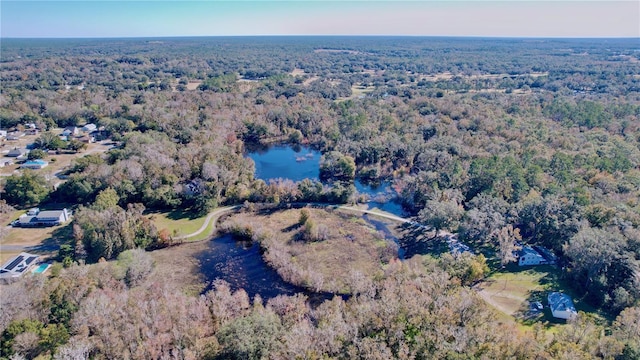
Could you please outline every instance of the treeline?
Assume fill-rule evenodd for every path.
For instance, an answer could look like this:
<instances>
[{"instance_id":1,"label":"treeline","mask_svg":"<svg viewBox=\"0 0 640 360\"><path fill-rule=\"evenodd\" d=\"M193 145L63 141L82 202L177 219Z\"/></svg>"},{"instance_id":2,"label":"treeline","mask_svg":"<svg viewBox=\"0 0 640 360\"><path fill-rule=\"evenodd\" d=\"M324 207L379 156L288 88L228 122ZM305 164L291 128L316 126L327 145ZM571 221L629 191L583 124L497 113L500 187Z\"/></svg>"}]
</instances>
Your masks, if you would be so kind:
<instances>
[{"instance_id":1,"label":"treeline","mask_svg":"<svg viewBox=\"0 0 640 360\"><path fill-rule=\"evenodd\" d=\"M1 358L105 359L114 358L148 359L167 358L196 359L247 359L280 358L336 359L357 358L389 359L434 358L532 358L633 359L640 354L638 324L640 313L639 307L628 308L606 329L585 314L548 337L540 324L528 330L498 321L493 313L473 291L459 286L458 277L452 277L434 259L417 257L387 267L384 279L365 284L356 295L346 301L336 297L312 309L303 295L281 296L265 301L257 297L251 300L243 290L233 291L223 281L216 281L211 291L199 296L187 296L173 288L154 270L153 260L143 250L124 252L115 262L55 269L53 277L32 276L4 287L0 310Z\"/></svg>"}]
</instances>

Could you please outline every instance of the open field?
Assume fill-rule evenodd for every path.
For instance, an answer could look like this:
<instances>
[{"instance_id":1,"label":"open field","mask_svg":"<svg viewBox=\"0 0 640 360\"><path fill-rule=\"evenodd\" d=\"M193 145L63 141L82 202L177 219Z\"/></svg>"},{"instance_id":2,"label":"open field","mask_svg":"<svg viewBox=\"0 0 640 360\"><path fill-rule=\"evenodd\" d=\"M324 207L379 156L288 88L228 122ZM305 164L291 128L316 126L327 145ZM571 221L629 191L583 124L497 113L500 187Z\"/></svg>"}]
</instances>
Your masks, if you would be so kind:
<instances>
[{"instance_id":1,"label":"open field","mask_svg":"<svg viewBox=\"0 0 640 360\"><path fill-rule=\"evenodd\" d=\"M359 97L375 90L375 86L374 86L353 85L352 86L351 88L352 92L352 96L350 97Z\"/></svg>"},{"instance_id":2,"label":"open field","mask_svg":"<svg viewBox=\"0 0 640 360\"><path fill-rule=\"evenodd\" d=\"M319 79L319 77L317 76L311 76L311 77L303 81L303 86L308 86L313 82Z\"/></svg>"},{"instance_id":3,"label":"open field","mask_svg":"<svg viewBox=\"0 0 640 360\"><path fill-rule=\"evenodd\" d=\"M195 255L205 250L209 246L207 242L198 242L156 250L149 253L154 260L156 265L152 277L154 280L169 284L173 288L186 294L196 296L205 288L205 284L200 273L199 262Z\"/></svg>"},{"instance_id":4,"label":"open field","mask_svg":"<svg viewBox=\"0 0 640 360\"><path fill-rule=\"evenodd\" d=\"M578 311L594 313L595 309L576 297L567 284L563 283L559 278L559 269L549 265L530 267L520 267L515 264L509 264L505 270L494 273L477 285L473 287L482 298L500 312L512 317L526 325L531 325L536 322L549 322L548 326L555 324L564 324L566 321L553 318L547 302L547 296L549 292L556 291L564 292L571 296ZM544 306L544 310L540 312L531 310L530 303L539 300Z\"/></svg>"},{"instance_id":5,"label":"open field","mask_svg":"<svg viewBox=\"0 0 640 360\"><path fill-rule=\"evenodd\" d=\"M363 97L367 94L370 93L375 90L376 86L367 86L356 84L355 84L351 86L351 90L352 94L351 95L347 97L342 97L335 100L337 101L343 101Z\"/></svg>"},{"instance_id":6,"label":"open field","mask_svg":"<svg viewBox=\"0 0 640 360\"><path fill-rule=\"evenodd\" d=\"M517 272L499 272L493 274L481 283L476 285L476 289L482 298L490 304L502 312L508 315L515 316L517 313L527 309L529 301L543 301L543 293L548 287L544 280L551 276L548 271L537 271L533 269L529 269Z\"/></svg>"},{"instance_id":7,"label":"open field","mask_svg":"<svg viewBox=\"0 0 640 360\"><path fill-rule=\"evenodd\" d=\"M181 236L193 233L199 229L204 223L207 215L195 218L191 217L191 215L185 211L175 210L176 211L164 212L152 212L148 214L149 219L154 223L158 230L166 229L174 236Z\"/></svg>"},{"instance_id":8,"label":"open field","mask_svg":"<svg viewBox=\"0 0 640 360\"><path fill-rule=\"evenodd\" d=\"M216 224L220 216L228 212L238 209L240 206L227 206L218 208L209 213L208 215L194 218L188 212L177 210L166 212L154 212L149 214L149 219L153 221L158 230L166 229L173 236L187 242L195 242L210 239L216 231Z\"/></svg>"},{"instance_id":9,"label":"open field","mask_svg":"<svg viewBox=\"0 0 640 360\"><path fill-rule=\"evenodd\" d=\"M202 82L203 81L194 81L192 80L187 83L186 88L188 90L196 90L198 87Z\"/></svg>"},{"instance_id":10,"label":"open field","mask_svg":"<svg viewBox=\"0 0 640 360\"><path fill-rule=\"evenodd\" d=\"M62 242L66 239L71 238L72 227L69 224L59 226L42 228L9 228L8 234L1 242L0 261L3 262L9 258L23 251L41 255L51 255L55 253Z\"/></svg>"}]
</instances>

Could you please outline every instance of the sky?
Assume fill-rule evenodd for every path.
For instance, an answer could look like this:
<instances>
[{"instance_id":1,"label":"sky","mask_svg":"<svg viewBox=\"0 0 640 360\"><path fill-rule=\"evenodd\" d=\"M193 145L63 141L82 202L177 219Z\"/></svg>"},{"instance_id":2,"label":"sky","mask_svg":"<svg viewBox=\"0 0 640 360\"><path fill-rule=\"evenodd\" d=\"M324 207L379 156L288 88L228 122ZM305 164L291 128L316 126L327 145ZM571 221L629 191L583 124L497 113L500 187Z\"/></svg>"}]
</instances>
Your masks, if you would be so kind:
<instances>
[{"instance_id":1,"label":"sky","mask_svg":"<svg viewBox=\"0 0 640 360\"><path fill-rule=\"evenodd\" d=\"M0 0L0 37L43 38L206 36L269 35L403 35L438 36L527 37L640 37L640 0L624 1L548 1L505 0L499 1L469 0L357 1L302 0L282 1L222 1L218 0L184 1L145 0L141 1L90 0L66 1Z\"/></svg>"}]
</instances>

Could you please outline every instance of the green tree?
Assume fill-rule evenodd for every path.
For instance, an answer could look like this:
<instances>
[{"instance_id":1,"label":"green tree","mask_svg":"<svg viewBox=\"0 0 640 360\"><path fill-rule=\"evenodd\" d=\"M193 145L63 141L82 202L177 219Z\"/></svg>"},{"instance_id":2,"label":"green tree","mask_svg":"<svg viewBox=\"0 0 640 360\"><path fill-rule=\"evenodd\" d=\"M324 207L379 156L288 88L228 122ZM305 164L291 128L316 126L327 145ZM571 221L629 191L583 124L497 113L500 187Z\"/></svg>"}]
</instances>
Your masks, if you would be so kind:
<instances>
[{"instance_id":1,"label":"green tree","mask_svg":"<svg viewBox=\"0 0 640 360\"><path fill-rule=\"evenodd\" d=\"M14 174L7 178L5 185L5 197L8 203L24 208L38 204L44 200L50 192L47 180L42 176L30 170L25 170L22 175Z\"/></svg>"},{"instance_id":2,"label":"green tree","mask_svg":"<svg viewBox=\"0 0 640 360\"><path fill-rule=\"evenodd\" d=\"M113 188L109 187L99 192L92 206L94 210L100 211L112 208L118 206L118 202L121 200L117 193Z\"/></svg>"},{"instance_id":3,"label":"green tree","mask_svg":"<svg viewBox=\"0 0 640 360\"><path fill-rule=\"evenodd\" d=\"M68 142L67 147L68 149L73 151L77 153L78 152L87 148L88 146L86 143L79 141L75 139L73 139Z\"/></svg>"},{"instance_id":4,"label":"green tree","mask_svg":"<svg viewBox=\"0 0 640 360\"><path fill-rule=\"evenodd\" d=\"M355 161L351 156L341 154L340 152L332 151L323 155L320 162L320 177L323 179L332 179L344 181L351 181L354 179L356 170Z\"/></svg>"},{"instance_id":5,"label":"green tree","mask_svg":"<svg viewBox=\"0 0 640 360\"><path fill-rule=\"evenodd\" d=\"M59 136L51 132L47 131L42 133L35 141L34 143L36 147L42 149L55 150L60 148L64 148L66 146L65 142L60 139Z\"/></svg>"},{"instance_id":6,"label":"green tree","mask_svg":"<svg viewBox=\"0 0 640 360\"><path fill-rule=\"evenodd\" d=\"M305 208L304 208L300 210L300 214L298 222L298 224L303 225L310 217L310 213L309 209Z\"/></svg>"},{"instance_id":7,"label":"green tree","mask_svg":"<svg viewBox=\"0 0 640 360\"><path fill-rule=\"evenodd\" d=\"M35 149L31 151L30 151L27 158L29 159L27 160L32 160L43 159L47 154L44 150L40 149Z\"/></svg>"},{"instance_id":8,"label":"green tree","mask_svg":"<svg viewBox=\"0 0 640 360\"><path fill-rule=\"evenodd\" d=\"M9 358L14 352L13 346L16 336L25 333L31 333L39 335L43 327L42 323L36 320L24 319L25 320L12 321L2 333L0 344L0 355L4 358Z\"/></svg>"},{"instance_id":9,"label":"green tree","mask_svg":"<svg viewBox=\"0 0 640 360\"><path fill-rule=\"evenodd\" d=\"M153 270L154 266L154 259L144 250L139 248L125 251L118 255L117 260L117 264L122 273L122 276L129 287L134 287L142 283Z\"/></svg>"}]
</instances>

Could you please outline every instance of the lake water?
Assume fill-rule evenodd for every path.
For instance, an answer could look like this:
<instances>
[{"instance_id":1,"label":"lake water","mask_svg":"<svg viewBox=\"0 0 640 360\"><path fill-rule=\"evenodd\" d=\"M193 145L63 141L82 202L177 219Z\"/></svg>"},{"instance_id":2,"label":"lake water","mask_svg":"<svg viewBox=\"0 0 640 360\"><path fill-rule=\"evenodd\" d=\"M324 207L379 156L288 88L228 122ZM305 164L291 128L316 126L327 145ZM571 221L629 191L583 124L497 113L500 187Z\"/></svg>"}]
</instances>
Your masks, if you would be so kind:
<instances>
[{"instance_id":1,"label":"lake water","mask_svg":"<svg viewBox=\"0 0 640 360\"><path fill-rule=\"evenodd\" d=\"M321 152L306 146L277 145L258 149L250 149L248 156L255 162L255 177L267 181L280 178L295 181L300 181L306 178L313 180L319 180L319 168ZM401 216L407 216L397 199L397 195L387 180L377 185L365 184L357 179L354 184L357 191L370 197L371 201L368 202L369 208L377 208Z\"/></svg>"},{"instance_id":2,"label":"lake water","mask_svg":"<svg viewBox=\"0 0 640 360\"><path fill-rule=\"evenodd\" d=\"M252 300L258 293L265 301L280 295L293 295L297 293L302 293L308 296L311 303L319 303L334 296L329 293L313 293L304 288L285 282L275 270L267 265L261 256L259 244L254 242L239 241L230 235L224 235L211 240L208 249L197 255L202 273L209 282L219 278L229 283L232 289L236 290L241 288L245 290ZM204 291L212 290L210 284Z\"/></svg>"}]
</instances>

